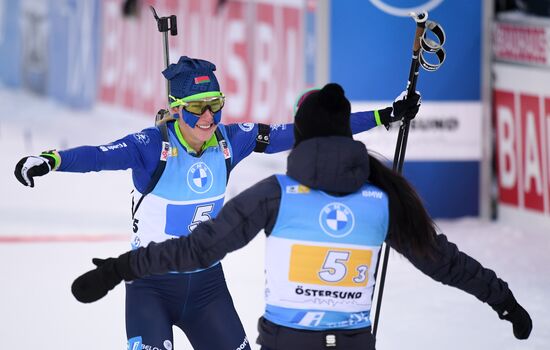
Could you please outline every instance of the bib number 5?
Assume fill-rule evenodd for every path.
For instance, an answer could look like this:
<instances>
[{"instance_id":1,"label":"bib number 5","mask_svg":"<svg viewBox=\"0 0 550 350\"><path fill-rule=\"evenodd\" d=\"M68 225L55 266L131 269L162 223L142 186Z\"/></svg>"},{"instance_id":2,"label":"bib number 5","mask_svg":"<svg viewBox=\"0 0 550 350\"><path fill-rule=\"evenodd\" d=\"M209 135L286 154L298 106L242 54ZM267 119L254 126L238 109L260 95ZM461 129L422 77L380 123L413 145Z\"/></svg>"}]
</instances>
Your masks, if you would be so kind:
<instances>
[{"instance_id":1,"label":"bib number 5","mask_svg":"<svg viewBox=\"0 0 550 350\"><path fill-rule=\"evenodd\" d=\"M350 255L350 251L328 251L321 269L318 274L319 278L324 281L331 283L338 282L344 279L348 272L348 267ZM355 273L352 279L354 283L363 283L367 278L368 267L365 265L360 265L355 267Z\"/></svg>"},{"instance_id":2,"label":"bib number 5","mask_svg":"<svg viewBox=\"0 0 550 350\"><path fill-rule=\"evenodd\" d=\"M329 251L326 257L322 267L319 272L319 276L323 281L330 282L337 282L341 280L346 276L347 270L346 263L349 258L349 252L339 251Z\"/></svg>"},{"instance_id":3,"label":"bib number 5","mask_svg":"<svg viewBox=\"0 0 550 350\"><path fill-rule=\"evenodd\" d=\"M189 232L191 232L202 222L207 221L211 219L211 214L214 208L214 204L213 203L209 203L209 204L197 206L194 213L191 224L188 225Z\"/></svg>"}]
</instances>

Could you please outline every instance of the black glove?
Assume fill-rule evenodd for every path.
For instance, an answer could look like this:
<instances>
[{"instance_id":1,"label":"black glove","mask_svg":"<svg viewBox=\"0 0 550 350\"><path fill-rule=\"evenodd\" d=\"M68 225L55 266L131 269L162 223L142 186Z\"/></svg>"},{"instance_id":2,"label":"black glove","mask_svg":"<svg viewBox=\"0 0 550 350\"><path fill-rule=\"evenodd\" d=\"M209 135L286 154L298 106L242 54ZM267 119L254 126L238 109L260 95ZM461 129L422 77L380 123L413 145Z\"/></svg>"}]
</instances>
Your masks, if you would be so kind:
<instances>
[{"instance_id":1,"label":"black glove","mask_svg":"<svg viewBox=\"0 0 550 350\"><path fill-rule=\"evenodd\" d=\"M15 176L19 182L26 186L34 187L34 176L42 176L46 174L55 169L56 165L56 159L53 151L43 152L40 156L28 156L21 159L16 165L14 172Z\"/></svg>"},{"instance_id":2,"label":"black glove","mask_svg":"<svg viewBox=\"0 0 550 350\"><path fill-rule=\"evenodd\" d=\"M493 304L489 305L498 313L500 319L506 320L512 323L514 336L518 339L527 339L531 333L532 327L532 321L527 311L517 302L512 293L502 302L498 304Z\"/></svg>"},{"instance_id":3,"label":"black glove","mask_svg":"<svg viewBox=\"0 0 550 350\"><path fill-rule=\"evenodd\" d=\"M391 123L403 120L410 120L414 119L419 110L421 102L421 97L418 91L413 94L409 99L407 96L407 91L403 91L395 100L392 107L388 107L377 111L379 115L380 119L380 123L384 125L388 128Z\"/></svg>"},{"instance_id":4,"label":"black glove","mask_svg":"<svg viewBox=\"0 0 550 350\"><path fill-rule=\"evenodd\" d=\"M137 278L131 270L129 262L130 252L121 255L117 258L100 259L96 258L92 259L93 264L98 268L87 272L76 279L71 286L72 293L77 300L83 303L90 303L99 300L123 280L129 281Z\"/></svg>"}]
</instances>

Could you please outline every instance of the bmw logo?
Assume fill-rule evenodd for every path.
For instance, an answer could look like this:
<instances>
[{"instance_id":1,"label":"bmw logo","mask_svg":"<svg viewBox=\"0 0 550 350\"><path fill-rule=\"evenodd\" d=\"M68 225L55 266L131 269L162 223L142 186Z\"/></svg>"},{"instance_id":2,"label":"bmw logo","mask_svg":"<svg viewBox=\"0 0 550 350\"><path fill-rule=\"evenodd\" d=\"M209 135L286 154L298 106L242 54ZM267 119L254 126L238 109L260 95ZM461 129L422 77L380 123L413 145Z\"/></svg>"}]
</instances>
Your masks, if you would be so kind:
<instances>
[{"instance_id":1,"label":"bmw logo","mask_svg":"<svg viewBox=\"0 0 550 350\"><path fill-rule=\"evenodd\" d=\"M199 193L204 193L208 191L212 187L213 181L213 175L211 171L206 164L202 162L194 163L187 173L187 182L192 191Z\"/></svg>"},{"instance_id":2,"label":"bmw logo","mask_svg":"<svg viewBox=\"0 0 550 350\"><path fill-rule=\"evenodd\" d=\"M354 227L355 221L352 211L345 204L334 202L325 206L321 211L319 217L319 223L324 232L330 236L336 238L341 238L346 236L351 232Z\"/></svg>"}]
</instances>

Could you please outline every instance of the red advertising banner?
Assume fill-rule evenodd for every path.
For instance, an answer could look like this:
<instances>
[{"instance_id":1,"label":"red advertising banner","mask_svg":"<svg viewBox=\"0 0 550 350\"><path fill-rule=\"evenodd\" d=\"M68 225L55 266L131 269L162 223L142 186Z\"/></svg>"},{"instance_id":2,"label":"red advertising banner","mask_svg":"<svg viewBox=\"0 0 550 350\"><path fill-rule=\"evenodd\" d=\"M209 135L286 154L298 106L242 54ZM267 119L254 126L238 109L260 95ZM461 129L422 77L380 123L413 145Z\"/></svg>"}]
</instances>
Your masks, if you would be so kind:
<instances>
[{"instance_id":1,"label":"red advertising banner","mask_svg":"<svg viewBox=\"0 0 550 350\"><path fill-rule=\"evenodd\" d=\"M541 147L543 141L542 137L540 102L539 96L524 94L520 94L520 121L522 136L521 159L521 164L520 168L524 169L523 174L523 197L525 207L531 209L542 212L544 209L543 177L545 173L543 169Z\"/></svg>"},{"instance_id":2,"label":"red advertising banner","mask_svg":"<svg viewBox=\"0 0 550 350\"><path fill-rule=\"evenodd\" d=\"M534 94L521 91L508 91L497 88L494 92L494 103L496 138L496 151L497 167L500 203L506 204L536 212L549 214L548 201L550 190L550 184L548 180L549 169L550 141L548 137L550 130L550 95Z\"/></svg>"},{"instance_id":3,"label":"red advertising banner","mask_svg":"<svg viewBox=\"0 0 550 350\"><path fill-rule=\"evenodd\" d=\"M152 114L166 105L165 79L160 72L164 69L162 37L148 8L149 4L154 6L160 16L176 15L178 20L178 36L169 36L170 48L170 62L175 62L183 55L209 60L217 66L216 75L227 98L223 116L223 122L252 121L271 123L290 121L294 99L304 87L304 18L306 9L303 1L268 2L230 1L219 6L217 0L151 1L143 4L139 18L122 18L120 8L120 1L106 0L103 4L103 32L100 88L100 100L107 103L118 105Z\"/></svg>"},{"instance_id":4,"label":"red advertising banner","mask_svg":"<svg viewBox=\"0 0 550 350\"><path fill-rule=\"evenodd\" d=\"M497 60L536 65L550 65L550 43L547 39L550 32L549 28L544 26L528 23L496 22L493 31L493 51L494 55Z\"/></svg>"}]
</instances>

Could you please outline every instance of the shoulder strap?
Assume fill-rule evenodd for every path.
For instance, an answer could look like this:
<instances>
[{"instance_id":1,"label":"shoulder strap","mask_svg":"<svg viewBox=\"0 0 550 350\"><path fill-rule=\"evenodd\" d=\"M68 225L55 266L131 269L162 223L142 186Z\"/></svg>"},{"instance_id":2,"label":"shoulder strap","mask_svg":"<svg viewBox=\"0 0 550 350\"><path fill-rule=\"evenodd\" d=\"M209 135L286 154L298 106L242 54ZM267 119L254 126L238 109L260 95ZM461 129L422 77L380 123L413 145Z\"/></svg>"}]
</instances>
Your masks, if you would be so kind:
<instances>
[{"instance_id":1,"label":"shoulder strap","mask_svg":"<svg viewBox=\"0 0 550 350\"><path fill-rule=\"evenodd\" d=\"M232 169L232 156L226 140L219 128L216 128L215 133L216 138L220 147L221 148L224 155L226 167L226 185L229 180L230 173Z\"/></svg>"},{"instance_id":2,"label":"shoulder strap","mask_svg":"<svg viewBox=\"0 0 550 350\"><path fill-rule=\"evenodd\" d=\"M150 193L154 189L161 177L163 173L166 166L166 162L169 155L170 150L170 146L168 134L168 129L167 122L157 124L161 134L162 143L162 147L160 155L160 160L145 190L135 206L132 204L132 218L133 218L145 196Z\"/></svg>"},{"instance_id":3,"label":"shoulder strap","mask_svg":"<svg viewBox=\"0 0 550 350\"><path fill-rule=\"evenodd\" d=\"M269 144L270 142L270 132L271 128L270 125L266 124L258 123L258 134L256 138L256 145L254 149L254 152L263 153Z\"/></svg>"}]
</instances>

